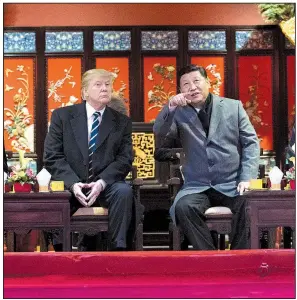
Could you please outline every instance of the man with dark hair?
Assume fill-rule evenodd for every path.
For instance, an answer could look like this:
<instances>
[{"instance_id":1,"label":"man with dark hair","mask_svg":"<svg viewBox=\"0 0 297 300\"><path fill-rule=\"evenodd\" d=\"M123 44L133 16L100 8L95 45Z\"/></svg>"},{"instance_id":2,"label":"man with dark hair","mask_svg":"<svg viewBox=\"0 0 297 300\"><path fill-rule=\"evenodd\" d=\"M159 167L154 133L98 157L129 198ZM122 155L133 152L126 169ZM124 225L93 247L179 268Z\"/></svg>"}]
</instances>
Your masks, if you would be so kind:
<instances>
[{"instance_id":1,"label":"man with dark hair","mask_svg":"<svg viewBox=\"0 0 297 300\"><path fill-rule=\"evenodd\" d=\"M168 138L176 138L180 140L185 156L183 166L184 183L169 211L173 221L178 224L194 248L198 250L211 250L215 249L210 232L205 222L204 213L211 206L225 206L230 208L233 213L231 240L231 249L244 249L248 247L248 238L245 228L245 200L242 192L248 189L250 180L257 177L260 152L259 142L255 131L240 101L221 97L209 93L210 84L205 70L202 66L190 65L180 70L179 74L180 82L180 93L169 99L169 104L165 106L156 119L154 126L154 134Z\"/></svg>"}]
</instances>

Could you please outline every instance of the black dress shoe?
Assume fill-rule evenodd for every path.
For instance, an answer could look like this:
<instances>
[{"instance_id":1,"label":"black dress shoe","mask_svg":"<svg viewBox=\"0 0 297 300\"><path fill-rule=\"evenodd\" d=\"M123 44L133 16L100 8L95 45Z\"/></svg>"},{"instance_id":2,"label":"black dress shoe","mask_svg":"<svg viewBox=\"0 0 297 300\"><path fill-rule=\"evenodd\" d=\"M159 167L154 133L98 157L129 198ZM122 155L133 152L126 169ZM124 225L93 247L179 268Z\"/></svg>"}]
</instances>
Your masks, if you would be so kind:
<instances>
[{"instance_id":1,"label":"black dress shoe","mask_svg":"<svg viewBox=\"0 0 297 300\"><path fill-rule=\"evenodd\" d=\"M109 251L124 251L128 250L125 248L120 247L112 249Z\"/></svg>"},{"instance_id":2,"label":"black dress shoe","mask_svg":"<svg viewBox=\"0 0 297 300\"><path fill-rule=\"evenodd\" d=\"M56 253L57 252L62 252L63 250L63 244L57 244L53 245L53 247Z\"/></svg>"}]
</instances>

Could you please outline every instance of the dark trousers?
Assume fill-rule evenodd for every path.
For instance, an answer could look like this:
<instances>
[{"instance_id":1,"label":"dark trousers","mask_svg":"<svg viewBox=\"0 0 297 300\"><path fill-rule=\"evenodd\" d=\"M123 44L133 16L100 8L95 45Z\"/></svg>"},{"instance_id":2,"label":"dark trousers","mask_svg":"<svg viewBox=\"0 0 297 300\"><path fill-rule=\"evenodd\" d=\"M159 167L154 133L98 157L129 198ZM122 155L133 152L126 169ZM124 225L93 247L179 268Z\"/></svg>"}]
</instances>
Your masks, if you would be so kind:
<instances>
[{"instance_id":1,"label":"dark trousers","mask_svg":"<svg viewBox=\"0 0 297 300\"><path fill-rule=\"evenodd\" d=\"M213 239L209 230L205 222L204 212L209 208L215 206L224 206L230 208L233 214L232 225L232 231L230 237L231 245L231 249L247 249L249 245L248 237L245 226L245 196L229 197L211 188L205 192L186 195L179 200L176 205L176 213L177 223L195 250L215 250L216 248L213 242Z\"/></svg>"},{"instance_id":2,"label":"dark trousers","mask_svg":"<svg viewBox=\"0 0 297 300\"><path fill-rule=\"evenodd\" d=\"M127 234L131 221L132 214L133 194L132 187L125 182L117 182L106 186L105 190L99 195L92 207L96 207L100 206L108 209L109 218L108 239L109 250L123 249L127 248ZM78 238L78 251L96 251L96 246L97 236L91 236L80 234ZM80 206L78 200L73 199L71 207L71 211L72 215ZM56 244L60 244L62 240L60 234L53 237L54 248Z\"/></svg>"}]
</instances>

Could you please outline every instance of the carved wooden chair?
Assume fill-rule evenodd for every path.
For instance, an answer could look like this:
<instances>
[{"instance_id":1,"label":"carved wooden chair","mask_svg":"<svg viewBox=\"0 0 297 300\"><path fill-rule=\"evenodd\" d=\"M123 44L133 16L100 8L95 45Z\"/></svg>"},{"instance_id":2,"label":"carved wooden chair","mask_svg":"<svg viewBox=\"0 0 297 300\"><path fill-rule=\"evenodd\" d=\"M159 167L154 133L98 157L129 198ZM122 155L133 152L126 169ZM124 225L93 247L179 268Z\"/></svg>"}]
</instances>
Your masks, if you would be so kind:
<instances>
[{"instance_id":1,"label":"carved wooden chair","mask_svg":"<svg viewBox=\"0 0 297 300\"><path fill-rule=\"evenodd\" d=\"M102 239L100 241L100 250L108 250L108 244L106 236L108 229L108 209L101 207L81 207L71 216L70 223L70 229L71 233L70 240L73 243L75 232L92 236L99 234L101 234ZM134 201L131 224L127 238L127 246L128 250L143 250L143 230L144 208L140 201L140 188L143 184L143 179L137 178L137 168L133 165L132 172L132 177L129 181L133 189L133 195ZM47 234L41 234L40 239L40 247L41 251L48 251L48 243L49 245ZM75 250L75 248L72 244L72 249ZM56 232L53 229L51 232Z\"/></svg>"},{"instance_id":2,"label":"carved wooden chair","mask_svg":"<svg viewBox=\"0 0 297 300\"><path fill-rule=\"evenodd\" d=\"M226 207L220 206L208 208L205 213L206 223L211 233L214 240L215 245L217 245L218 249L223 250L225 249L225 235L230 235L231 231L231 224L233 215L230 209ZM175 149L171 149L172 153L180 153L180 162L177 164L170 164L170 178L167 182L171 198L171 202L172 204L183 182L183 178L182 174L181 169L184 159L184 154L181 148L177 148ZM170 250L187 250L189 243L182 232L178 225L177 227L170 219L169 230Z\"/></svg>"},{"instance_id":3,"label":"carved wooden chair","mask_svg":"<svg viewBox=\"0 0 297 300\"><path fill-rule=\"evenodd\" d=\"M70 222L70 229L71 233L78 232L92 236L101 233L108 232L108 209L101 207L92 207L88 208L84 207L78 209L72 216ZM144 207L140 201L140 187L143 183L143 179L137 178L137 168L133 166L132 173L132 178L130 182L132 186L133 190L133 195L134 201L131 228L128 233L128 250L143 250L143 221ZM107 240L103 238L102 241L103 249L109 249L108 245ZM70 239L73 240L73 237Z\"/></svg>"}]
</instances>

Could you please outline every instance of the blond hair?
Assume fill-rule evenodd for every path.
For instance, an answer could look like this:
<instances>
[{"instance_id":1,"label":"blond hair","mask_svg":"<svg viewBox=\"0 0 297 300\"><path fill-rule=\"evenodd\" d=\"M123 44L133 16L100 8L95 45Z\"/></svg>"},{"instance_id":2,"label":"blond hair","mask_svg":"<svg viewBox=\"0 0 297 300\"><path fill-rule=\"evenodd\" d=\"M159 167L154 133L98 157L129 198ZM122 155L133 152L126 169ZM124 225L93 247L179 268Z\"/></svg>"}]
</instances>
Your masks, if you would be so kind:
<instances>
[{"instance_id":1,"label":"blond hair","mask_svg":"<svg viewBox=\"0 0 297 300\"><path fill-rule=\"evenodd\" d=\"M89 85L91 80L95 77L107 77L111 80L111 84L112 84L115 78L113 74L113 73L110 72L103 69L90 69L84 73L82 77L81 88L81 96L83 100L86 100L85 93Z\"/></svg>"}]
</instances>

